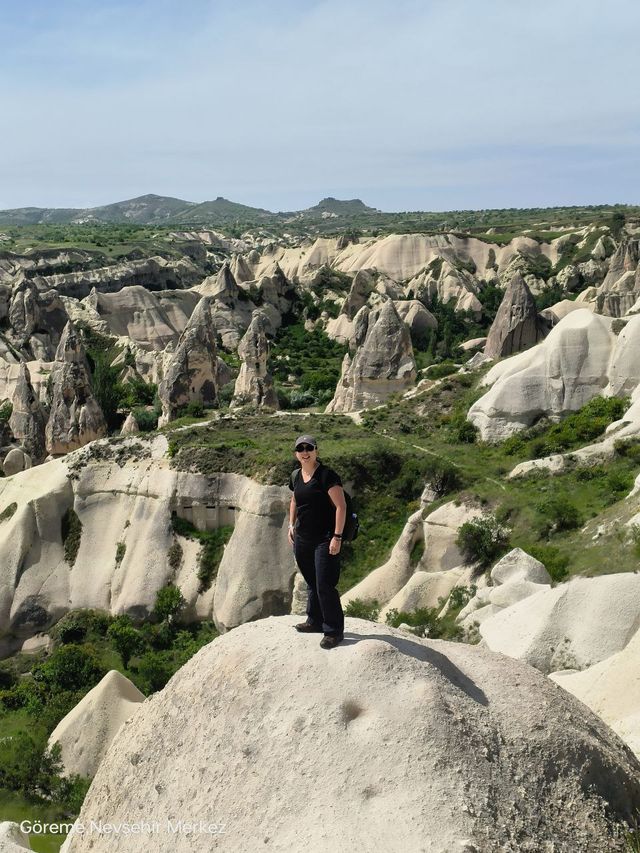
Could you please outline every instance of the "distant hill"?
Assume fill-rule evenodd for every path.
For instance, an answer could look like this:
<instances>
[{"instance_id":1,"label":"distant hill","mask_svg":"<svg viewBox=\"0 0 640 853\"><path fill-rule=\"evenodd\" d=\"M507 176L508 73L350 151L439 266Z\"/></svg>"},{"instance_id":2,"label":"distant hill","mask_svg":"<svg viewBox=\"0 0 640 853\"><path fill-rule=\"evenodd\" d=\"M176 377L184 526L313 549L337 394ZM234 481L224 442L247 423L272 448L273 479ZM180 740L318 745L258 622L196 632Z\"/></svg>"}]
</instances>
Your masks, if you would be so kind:
<instances>
[{"instance_id":1,"label":"distant hill","mask_svg":"<svg viewBox=\"0 0 640 853\"><path fill-rule=\"evenodd\" d=\"M328 197L321 200L318 204L303 211L304 214L314 214L331 213L340 216L349 216L361 214L372 214L380 212L364 204L360 199L342 200L336 199L332 197Z\"/></svg>"},{"instance_id":2,"label":"distant hill","mask_svg":"<svg viewBox=\"0 0 640 853\"><path fill-rule=\"evenodd\" d=\"M142 225L182 224L191 226L225 224L238 221L257 224L277 221L292 214L277 214L264 209L252 207L234 202L222 197L200 203L151 194L107 205L83 209L64 209L27 207L0 211L0 225L17 225L87 223L134 223ZM313 207L293 214L313 218L329 215L343 217L379 212L367 206L360 199L344 200L327 197Z\"/></svg>"}]
</instances>

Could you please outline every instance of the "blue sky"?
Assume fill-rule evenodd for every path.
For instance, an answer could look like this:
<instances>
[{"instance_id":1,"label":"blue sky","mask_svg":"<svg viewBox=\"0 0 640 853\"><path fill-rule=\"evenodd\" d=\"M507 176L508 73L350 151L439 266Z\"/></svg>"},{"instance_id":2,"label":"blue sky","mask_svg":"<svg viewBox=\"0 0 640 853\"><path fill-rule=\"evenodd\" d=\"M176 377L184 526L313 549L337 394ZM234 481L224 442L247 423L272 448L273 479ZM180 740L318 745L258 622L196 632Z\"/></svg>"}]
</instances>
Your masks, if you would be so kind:
<instances>
[{"instance_id":1,"label":"blue sky","mask_svg":"<svg viewBox=\"0 0 640 853\"><path fill-rule=\"evenodd\" d=\"M640 6L632 0L536 0L311 0L259 2L200 0L102 0L0 0L2 130L0 134L0 208L27 206L82 207L103 204L151 192L199 201L222 196L277 211L307 207L324 196L355 197L384 210L516 207L564 204L640 203L640 52L637 46Z\"/></svg>"}]
</instances>

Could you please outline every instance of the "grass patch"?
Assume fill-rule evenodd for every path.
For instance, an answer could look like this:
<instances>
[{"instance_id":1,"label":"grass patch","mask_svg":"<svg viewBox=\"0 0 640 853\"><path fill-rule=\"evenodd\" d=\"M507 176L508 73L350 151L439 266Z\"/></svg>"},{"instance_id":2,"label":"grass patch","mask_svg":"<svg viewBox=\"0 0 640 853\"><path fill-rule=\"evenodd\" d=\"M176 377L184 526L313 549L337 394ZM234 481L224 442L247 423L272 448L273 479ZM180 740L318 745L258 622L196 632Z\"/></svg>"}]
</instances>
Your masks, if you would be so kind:
<instances>
[{"instance_id":1,"label":"grass patch","mask_svg":"<svg viewBox=\"0 0 640 853\"><path fill-rule=\"evenodd\" d=\"M13 517L13 516L17 510L18 506L16 502L11 502L0 514L0 522L5 521Z\"/></svg>"},{"instance_id":2,"label":"grass patch","mask_svg":"<svg viewBox=\"0 0 640 853\"><path fill-rule=\"evenodd\" d=\"M202 543L198 559L198 571L199 589L201 593L209 589L217 574L218 569L226 544L230 538L234 528L229 524L216 529L203 531L198 529L189 521L174 514L172 518L172 526L175 533L184 537L196 540ZM178 543L174 543L180 547L180 556L178 560L178 566L182 554L182 550Z\"/></svg>"},{"instance_id":3,"label":"grass patch","mask_svg":"<svg viewBox=\"0 0 640 853\"><path fill-rule=\"evenodd\" d=\"M82 528L82 524L77 514L73 508L69 508L62 517L61 522L61 536L64 549L65 560L72 567L75 563L81 542Z\"/></svg>"}]
</instances>

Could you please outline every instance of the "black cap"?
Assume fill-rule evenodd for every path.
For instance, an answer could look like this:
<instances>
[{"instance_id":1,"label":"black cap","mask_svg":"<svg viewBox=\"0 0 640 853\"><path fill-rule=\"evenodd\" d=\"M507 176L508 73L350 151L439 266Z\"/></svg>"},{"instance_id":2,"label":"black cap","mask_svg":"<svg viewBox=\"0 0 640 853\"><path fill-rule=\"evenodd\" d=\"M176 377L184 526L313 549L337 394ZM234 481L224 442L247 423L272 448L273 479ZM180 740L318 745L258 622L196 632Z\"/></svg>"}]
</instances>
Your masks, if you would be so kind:
<instances>
[{"instance_id":1,"label":"black cap","mask_svg":"<svg viewBox=\"0 0 640 853\"><path fill-rule=\"evenodd\" d=\"M313 436L309 435L302 435L297 438L294 445L294 450L301 444L307 444L313 446L313 448L317 449L317 441Z\"/></svg>"}]
</instances>

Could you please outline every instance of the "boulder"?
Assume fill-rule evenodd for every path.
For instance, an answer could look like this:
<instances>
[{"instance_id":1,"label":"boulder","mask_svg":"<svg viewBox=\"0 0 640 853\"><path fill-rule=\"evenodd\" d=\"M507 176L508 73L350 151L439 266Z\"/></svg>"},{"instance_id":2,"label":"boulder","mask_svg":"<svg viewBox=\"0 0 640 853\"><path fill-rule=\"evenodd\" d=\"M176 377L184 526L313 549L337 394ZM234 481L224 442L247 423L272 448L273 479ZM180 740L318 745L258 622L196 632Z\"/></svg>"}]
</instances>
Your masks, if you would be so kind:
<instances>
[{"instance_id":1,"label":"boulder","mask_svg":"<svg viewBox=\"0 0 640 853\"><path fill-rule=\"evenodd\" d=\"M358 348L352 360L346 354L343 363L342 373L334 397L327 407L326 412L349 412L381 404L394 393L405 391L414 384L416 372L409 330L398 314L392 300L388 300L381 308L370 315L364 343Z\"/></svg>"},{"instance_id":2,"label":"boulder","mask_svg":"<svg viewBox=\"0 0 640 853\"><path fill-rule=\"evenodd\" d=\"M275 409L279 408L277 396L273 384L272 378L267 369L267 364L269 353L269 345L267 337L268 322L263 312L258 309L254 314L250 325L238 346L238 355L242 362L239 374L235 384L234 396L231 402L231 408L240 407L247 404L258 408L265 407Z\"/></svg>"},{"instance_id":3,"label":"boulder","mask_svg":"<svg viewBox=\"0 0 640 853\"><path fill-rule=\"evenodd\" d=\"M627 645L619 652L592 666L581 672L568 670L551 673L549 677L585 704L616 732L635 754L640 758L640 678L638 674L638 661L640 657L640 631L636 631Z\"/></svg>"},{"instance_id":4,"label":"boulder","mask_svg":"<svg viewBox=\"0 0 640 853\"><path fill-rule=\"evenodd\" d=\"M544 565L538 560L528 554L520 548L516 547L510 551L495 564L491 571L490 576L494 584L504 584L516 581L527 581L539 584L551 584L551 578Z\"/></svg>"},{"instance_id":5,"label":"boulder","mask_svg":"<svg viewBox=\"0 0 640 853\"><path fill-rule=\"evenodd\" d=\"M534 299L521 274L517 272L510 281L488 335L484 351L487 356L494 359L501 358L528 349L546 336L547 326L539 319Z\"/></svg>"},{"instance_id":6,"label":"boulder","mask_svg":"<svg viewBox=\"0 0 640 853\"><path fill-rule=\"evenodd\" d=\"M12 398L12 412L8 422L14 437L22 446L30 458L37 463L43 460L46 454L45 445L45 431L46 417L36 393L31 383L31 376L26 363L21 362L19 366L19 372Z\"/></svg>"},{"instance_id":7,"label":"boulder","mask_svg":"<svg viewBox=\"0 0 640 853\"><path fill-rule=\"evenodd\" d=\"M519 548L515 548L495 564L490 574L491 586L487 585L479 588L476 593L458 615L457 620L465 629L475 623L480 624L490 617L526 598L551 588L551 579L543 564Z\"/></svg>"},{"instance_id":8,"label":"boulder","mask_svg":"<svg viewBox=\"0 0 640 853\"><path fill-rule=\"evenodd\" d=\"M28 834L23 832L18 823L10 821L2 821L0 824L0 853L19 853L24 850L32 850Z\"/></svg>"},{"instance_id":9,"label":"boulder","mask_svg":"<svg viewBox=\"0 0 640 853\"><path fill-rule=\"evenodd\" d=\"M60 743L64 775L77 774L84 777L92 778L112 741L123 723L139 709L146 698L130 680L116 670L110 670L58 724L50 735L48 743L49 749L56 743Z\"/></svg>"},{"instance_id":10,"label":"boulder","mask_svg":"<svg viewBox=\"0 0 640 853\"><path fill-rule=\"evenodd\" d=\"M169 422L177 416L178 409L193 401L198 401L206 405L214 405L218 399L217 372L216 336L211 313L211 297L203 297L194 310L184 331L180 337L175 353L171 356L164 379L160 384L158 393L163 407L161 425Z\"/></svg>"},{"instance_id":11,"label":"boulder","mask_svg":"<svg viewBox=\"0 0 640 853\"><path fill-rule=\"evenodd\" d=\"M546 673L562 669L583 669L599 662L624 649L640 623L640 574L613 574L588 579L577 578L556 587L539 592L505 609L483 622L480 627L481 636L492 650L523 660Z\"/></svg>"},{"instance_id":12,"label":"boulder","mask_svg":"<svg viewBox=\"0 0 640 853\"><path fill-rule=\"evenodd\" d=\"M5 476L10 476L32 467L32 461L31 457L19 448L12 448L5 457L2 463L2 468Z\"/></svg>"},{"instance_id":13,"label":"boulder","mask_svg":"<svg viewBox=\"0 0 640 853\"><path fill-rule=\"evenodd\" d=\"M80 335L69 320L66 326L56 351L56 358L51 374L51 384L49 400L49 417L45 428L46 448L48 453L55 456L67 453L105 435L107 427L103 413L91 390L90 375L85 351Z\"/></svg>"},{"instance_id":14,"label":"boulder","mask_svg":"<svg viewBox=\"0 0 640 853\"><path fill-rule=\"evenodd\" d=\"M345 643L330 653L320 649L315 637L302 637L292 629L299 617L287 616L248 624L208 644L121 728L101 764L78 817L81 824L156 821L152 850L233 851L334 849L340 851L384 849L444 851L481 850L485 853L550 850L625 851L624 822L630 822L640 806L640 764L600 720L581 703L530 667L471 645L421 640L394 629L348 618ZM66 853L113 851L139 851L142 838L134 834L75 833L66 844ZM182 839L167 821L203 821L204 827Z\"/></svg>"},{"instance_id":15,"label":"boulder","mask_svg":"<svg viewBox=\"0 0 640 853\"><path fill-rule=\"evenodd\" d=\"M129 412L121 428L120 433L122 435L129 435L138 433L140 431L138 423L133 413L134 412Z\"/></svg>"}]
</instances>

